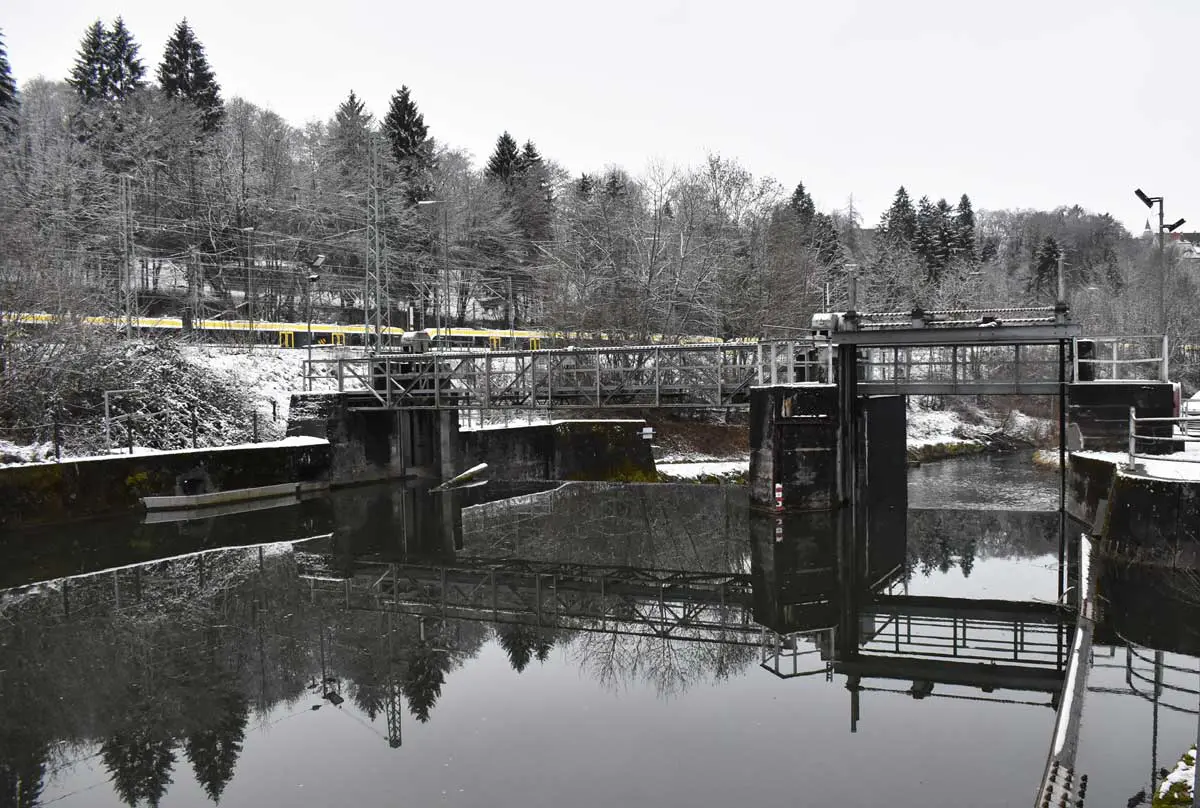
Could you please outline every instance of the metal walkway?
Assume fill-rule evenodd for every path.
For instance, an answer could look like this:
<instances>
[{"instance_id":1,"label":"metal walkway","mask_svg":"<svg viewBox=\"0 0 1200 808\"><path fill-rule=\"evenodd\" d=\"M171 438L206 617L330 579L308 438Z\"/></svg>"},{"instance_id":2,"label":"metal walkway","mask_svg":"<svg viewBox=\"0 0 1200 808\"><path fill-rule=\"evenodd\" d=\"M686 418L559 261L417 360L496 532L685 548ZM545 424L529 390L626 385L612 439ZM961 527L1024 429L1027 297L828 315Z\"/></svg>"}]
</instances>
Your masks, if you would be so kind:
<instances>
[{"instance_id":1,"label":"metal walkway","mask_svg":"<svg viewBox=\"0 0 1200 808\"><path fill-rule=\"evenodd\" d=\"M1116 350L1137 337L1088 341L1088 357L1075 349L1080 326L1052 317L1033 317L1034 310L1020 310L1021 318L1002 321L1003 310L993 315L976 312L936 313L946 318L914 323L889 319L899 315L863 315L854 330L835 330L798 340L511 351L473 350L310 360L304 367L310 386L356 394L353 406L360 409L492 410L510 408L552 410L624 408L748 408L751 388L758 385L835 383L835 356L840 351L855 350L859 395L1062 394L1063 385L1107 373L1113 378L1125 367L1125 380L1137 375L1137 364L1155 366L1154 379L1165 374L1164 357L1117 358Z\"/></svg>"}]
</instances>

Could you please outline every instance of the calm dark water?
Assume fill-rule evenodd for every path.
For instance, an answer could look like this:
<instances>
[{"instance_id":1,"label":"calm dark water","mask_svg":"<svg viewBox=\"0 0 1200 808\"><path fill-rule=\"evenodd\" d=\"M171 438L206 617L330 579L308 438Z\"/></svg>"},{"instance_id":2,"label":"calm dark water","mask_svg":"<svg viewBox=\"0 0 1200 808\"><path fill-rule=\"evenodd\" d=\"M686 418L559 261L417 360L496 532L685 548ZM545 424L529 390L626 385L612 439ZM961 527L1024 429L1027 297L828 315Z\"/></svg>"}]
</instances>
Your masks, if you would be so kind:
<instances>
[{"instance_id":1,"label":"calm dark water","mask_svg":"<svg viewBox=\"0 0 1200 808\"><path fill-rule=\"evenodd\" d=\"M221 806L368 804L491 806L753 805L1029 806L1047 754L1064 632L1045 618L1057 596L1058 516L1033 507L975 509L931 465L913 471L908 514L872 516L867 535L852 536L827 516L773 518L750 512L740 488L571 485L550 491L485 487L447 496L394 488L356 489L288 508L163 527L120 523L42 533L38 548L7 555L0 605L0 804ZM1186 582L1140 579L1110 573L1102 587L1120 618L1104 623L1086 716L1080 769L1092 775L1088 805L1124 805L1158 766L1170 766L1195 734L1197 702L1193 635L1176 627L1188 607ZM1154 705L1126 686L1127 671L1154 676L1155 648L1163 648L1163 680L1182 688L1159 708L1155 742ZM958 465L987 489L1008 480L1029 493L1039 478L1012 466ZM986 620L981 599L1010 602L1011 618ZM1172 604L1145 593L1177 592ZM1126 640L1139 654L1126 665Z\"/></svg>"}]
</instances>

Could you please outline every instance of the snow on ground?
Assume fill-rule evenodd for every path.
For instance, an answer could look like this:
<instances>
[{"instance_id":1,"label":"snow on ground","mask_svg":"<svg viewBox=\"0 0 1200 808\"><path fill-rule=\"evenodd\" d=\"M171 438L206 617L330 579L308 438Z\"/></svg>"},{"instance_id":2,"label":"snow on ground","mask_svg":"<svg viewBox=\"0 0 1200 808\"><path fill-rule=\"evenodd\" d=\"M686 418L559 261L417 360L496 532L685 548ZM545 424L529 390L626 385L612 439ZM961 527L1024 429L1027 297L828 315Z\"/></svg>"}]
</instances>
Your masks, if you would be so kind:
<instances>
[{"instance_id":1,"label":"snow on ground","mask_svg":"<svg viewBox=\"0 0 1200 808\"><path fill-rule=\"evenodd\" d=\"M688 462L658 462L655 467L663 476L674 479L698 479L704 477L731 477L744 476L749 473L749 459L732 461Z\"/></svg>"},{"instance_id":2,"label":"snow on ground","mask_svg":"<svg viewBox=\"0 0 1200 808\"><path fill-rule=\"evenodd\" d=\"M171 450L154 449L135 445L132 452L125 448L115 448L108 454L103 454L84 456L64 456L62 461L82 462L108 459L121 456L159 454L186 454L196 452L206 452L230 450L239 450L249 448L264 448L311 445L327 445L327 439L308 436L291 436L276 440L251 443ZM53 456L53 449L51 445L48 457L15 463L0 463L0 467L7 465L45 465L58 463ZM4 449L0 445L0 457Z\"/></svg>"},{"instance_id":3,"label":"snow on ground","mask_svg":"<svg viewBox=\"0 0 1200 808\"><path fill-rule=\"evenodd\" d=\"M1196 747L1194 745L1178 762L1172 771L1168 773L1159 786L1156 804L1177 805L1191 805L1195 778ZM1168 802L1168 797L1175 798Z\"/></svg>"},{"instance_id":4,"label":"snow on ground","mask_svg":"<svg viewBox=\"0 0 1200 808\"><path fill-rule=\"evenodd\" d=\"M963 442L962 430L965 425L958 413L948 410L932 410L919 407L910 402L907 414L907 444L909 448L919 448L925 446L948 443Z\"/></svg>"},{"instance_id":5,"label":"snow on ground","mask_svg":"<svg viewBox=\"0 0 1200 808\"><path fill-rule=\"evenodd\" d=\"M26 445L16 444L0 439L0 466L30 463L46 459L54 460L54 447L52 443L42 443Z\"/></svg>"},{"instance_id":6,"label":"snow on ground","mask_svg":"<svg viewBox=\"0 0 1200 808\"><path fill-rule=\"evenodd\" d=\"M256 408L260 415L260 427L264 438L282 437L286 431L291 395L304 389L303 365L308 356L308 349L283 349L263 346L245 347L183 346L180 352L189 362L228 379L229 383L249 389L257 400ZM313 359L337 358L351 355L340 350L324 348L313 348ZM328 392L336 389L336 381L332 379L318 379L313 382L313 392Z\"/></svg>"},{"instance_id":7,"label":"snow on ground","mask_svg":"<svg viewBox=\"0 0 1200 808\"><path fill-rule=\"evenodd\" d=\"M1128 454L1124 452L1086 451L1075 453L1081 456L1104 460L1118 464L1120 473L1130 476L1193 482L1200 482L1200 452L1193 450L1148 458L1141 456L1136 457L1136 467L1132 471L1127 468Z\"/></svg>"}]
</instances>

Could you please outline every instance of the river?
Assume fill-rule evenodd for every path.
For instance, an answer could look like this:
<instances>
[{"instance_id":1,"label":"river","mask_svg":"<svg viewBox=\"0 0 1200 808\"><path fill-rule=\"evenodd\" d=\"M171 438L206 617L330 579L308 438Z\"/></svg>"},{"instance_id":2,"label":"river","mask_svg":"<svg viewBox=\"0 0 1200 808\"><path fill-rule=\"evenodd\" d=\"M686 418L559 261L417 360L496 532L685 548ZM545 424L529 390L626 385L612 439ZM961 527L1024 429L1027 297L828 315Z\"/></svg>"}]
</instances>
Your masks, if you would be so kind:
<instances>
[{"instance_id":1,"label":"river","mask_svg":"<svg viewBox=\"0 0 1200 808\"><path fill-rule=\"evenodd\" d=\"M221 806L371 804L485 806L758 805L1031 806L1048 748L1068 628L1046 619L1058 597L1058 478L1012 456L946 461L910 470L908 513L871 516L865 536L845 533L830 516L752 514L742 488L687 485L482 486L448 494L385 486L351 489L282 509L151 525L125 520L49 530L11 539L0 595L0 804ZM1114 616L1099 629L1078 768L1092 776L1087 805L1125 805L1160 766L1170 767L1196 734L1196 642L1187 630L1189 581L1112 571L1102 582ZM1153 693L1157 652L1164 697L1158 706L1137 692Z\"/></svg>"}]
</instances>

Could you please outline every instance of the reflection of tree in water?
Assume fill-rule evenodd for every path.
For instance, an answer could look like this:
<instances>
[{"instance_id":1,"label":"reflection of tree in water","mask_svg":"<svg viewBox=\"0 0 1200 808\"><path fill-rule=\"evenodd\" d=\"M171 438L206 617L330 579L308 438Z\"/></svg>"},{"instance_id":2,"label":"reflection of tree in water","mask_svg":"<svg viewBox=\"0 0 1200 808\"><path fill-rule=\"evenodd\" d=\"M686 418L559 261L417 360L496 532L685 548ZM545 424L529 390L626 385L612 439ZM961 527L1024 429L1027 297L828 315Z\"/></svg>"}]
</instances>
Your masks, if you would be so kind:
<instances>
[{"instance_id":1,"label":"reflection of tree in water","mask_svg":"<svg viewBox=\"0 0 1200 808\"><path fill-rule=\"evenodd\" d=\"M112 777L113 787L120 798L131 807L143 801L152 806L158 806L172 780L171 776L175 758L174 750L175 740L164 728L160 719L153 711L154 705L143 703L139 708L128 712L123 723L101 745L101 758Z\"/></svg>"},{"instance_id":2,"label":"reflection of tree in water","mask_svg":"<svg viewBox=\"0 0 1200 808\"><path fill-rule=\"evenodd\" d=\"M408 702L410 712L421 723L429 722L430 712L441 694L441 690L445 680L445 665L449 656L424 641L419 641L413 649L406 671L401 680L401 689Z\"/></svg>"},{"instance_id":3,"label":"reflection of tree in water","mask_svg":"<svg viewBox=\"0 0 1200 808\"><path fill-rule=\"evenodd\" d=\"M185 754L192 766L197 780L214 803L218 802L225 787L232 778L242 749L249 712L248 701L237 691L224 690L217 695L207 726L189 732L184 743Z\"/></svg>"},{"instance_id":4,"label":"reflection of tree in water","mask_svg":"<svg viewBox=\"0 0 1200 808\"><path fill-rule=\"evenodd\" d=\"M699 682L720 682L745 671L756 660L757 648L733 643L741 638L714 634L710 643L664 637L614 633L595 633L581 632L572 638L568 650L569 657L606 687L614 690L638 681L650 684L660 696L680 695Z\"/></svg>"},{"instance_id":5,"label":"reflection of tree in water","mask_svg":"<svg viewBox=\"0 0 1200 808\"><path fill-rule=\"evenodd\" d=\"M0 805L16 808L32 808L39 803L46 773L46 760L49 750L48 746L30 733L14 727L2 727L0 731Z\"/></svg>"},{"instance_id":6,"label":"reflection of tree in water","mask_svg":"<svg viewBox=\"0 0 1200 808\"><path fill-rule=\"evenodd\" d=\"M253 548L166 561L71 580L69 598L55 586L40 587L17 602L6 600L0 638L8 668L0 689L0 803L32 804L39 796L48 756L57 750L97 748L122 801L158 804L175 775L176 758L185 757L197 781L214 802L220 799L236 771L252 712L263 720L274 710L308 699L307 683L327 674L345 685L346 696L371 720L382 719L398 689L416 721L429 722L451 672L476 655L493 631L517 671L547 659L556 644L609 687L645 679L662 694L678 693L696 681L723 678L747 667L753 649L586 632L586 620L560 626L524 624L493 627L481 620L440 620L346 608L341 594L314 596L302 574L300 553ZM737 568L743 555L726 524L705 534L696 520L670 531L657 505L621 529L622 538L611 548L603 538L586 548L584 561L654 562L668 568ZM595 629L636 618L618 608Z\"/></svg>"},{"instance_id":7,"label":"reflection of tree in water","mask_svg":"<svg viewBox=\"0 0 1200 808\"><path fill-rule=\"evenodd\" d=\"M916 572L928 577L935 569L945 574L957 567L965 577L969 577L978 558L1009 557L1030 557L1057 552L1058 516L1053 512L1006 512L1002 511L916 510L908 513L906 580L911 580Z\"/></svg>"}]
</instances>

